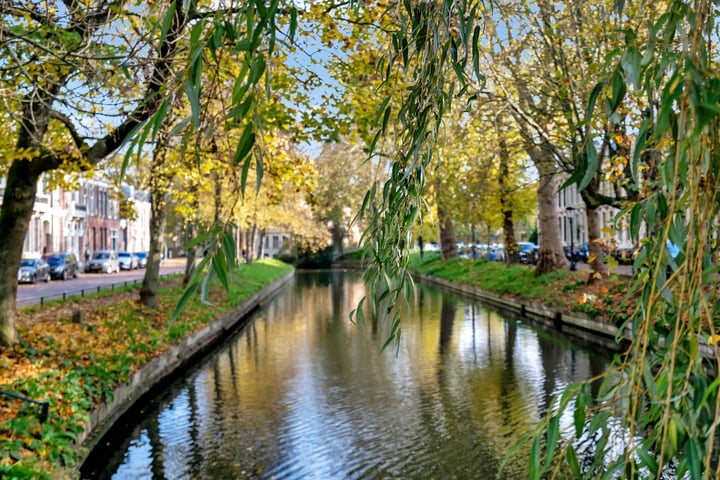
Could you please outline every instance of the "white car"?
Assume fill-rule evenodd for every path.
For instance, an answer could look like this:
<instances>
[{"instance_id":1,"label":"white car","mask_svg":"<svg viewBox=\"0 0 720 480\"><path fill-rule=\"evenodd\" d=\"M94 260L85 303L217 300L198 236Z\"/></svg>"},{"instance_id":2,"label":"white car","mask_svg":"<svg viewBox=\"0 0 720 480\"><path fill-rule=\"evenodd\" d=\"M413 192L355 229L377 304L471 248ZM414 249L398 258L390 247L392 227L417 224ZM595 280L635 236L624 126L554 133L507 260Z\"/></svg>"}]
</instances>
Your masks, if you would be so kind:
<instances>
[{"instance_id":1,"label":"white car","mask_svg":"<svg viewBox=\"0 0 720 480\"><path fill-rule=\"evenodd\" d=\"M89 261L85 267L85 271L89 273L94 272L98 273L102 272L106 273L119 272L120 268L119 265L117 252L109 250L100 250L93 253Z\"/></svg>"},{"instance_id":2,"label":"white car","mask_svg":"<svg viewBox=\"0 0 720 480\"><path fill-rule=\"evenodd\" d=\"M120 269L128 270L132 270L138 268L138 262L137 258L133 253L126 251L119 251L118 254L118 261Z\"/></svg>"}]
</instances>

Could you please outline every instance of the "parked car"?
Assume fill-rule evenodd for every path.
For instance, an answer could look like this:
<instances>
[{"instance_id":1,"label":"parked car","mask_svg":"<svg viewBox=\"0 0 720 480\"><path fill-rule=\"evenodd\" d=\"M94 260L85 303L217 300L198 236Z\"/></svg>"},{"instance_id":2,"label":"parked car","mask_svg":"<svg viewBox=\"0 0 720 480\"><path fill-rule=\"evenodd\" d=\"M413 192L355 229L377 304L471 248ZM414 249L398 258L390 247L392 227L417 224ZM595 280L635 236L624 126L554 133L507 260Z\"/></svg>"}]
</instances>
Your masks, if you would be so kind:
<instances>
[{"instance_id":1,"label":"parked car","mask_svg":"<svg viewBox=\"0 0 720 480\"><path fill-rule=\"evenodd\" d=\"M50 268L47 262L41 258L35 259L22 259L20 267L18 271L18 283L35 283L40 280L47 282L50 280Z\"/></svg>"},{"instance_id":2,"label":"parked car","mask_svg":"<svg viewBox=\"0 0 720 480\"><path fill-rule=\"evenodd\" d=\"M50 275L52 279L58 279L65 280L71 277L73 278L77 278L78 270L78 260L74 253L59 253L50 255L46 258L50 268Z\"/></svg>"},{"instance_id":3,"label":"parked car","mask_svg":"<svg viewBox=\"0 0 720 480\"><path fill-rule=\"evenodd\" d=\"M126 251L121 251L117 253L118 259L119 269L130 270L138 268L137 259L133 253Z\"/></svg>"},{"instance_id":4,"label":"parked car","mask_svg":"<svg viewBox=\"0 0 720 480\"><path fill-rule=\"evenodd\" d=\"M502 246L495 246L490 249L489 258L490 260L501 261L505 261L505 254L504 247Z\"/></svg>"},{"instance_id":5,"label":"parked car","mask_svg":"<svg viewBox=\"0 0 720 480\"><path fill-rule=\"evenodd\" d=\"M587 263L589 259L589 249L586 243L575 248L573 258L571 258L570 247L568 246L563 247L564 252L567 259L572 261L573 259L575 262L582 261Z\"/></svg>"},{"instance_id":6,"label":"parked car","mask_svg":"<svg viewBox=\"0 0 720 480\"><path fill-rule=\"evenodd\" d=\"M536 264L537 262L539 247L535 243L529 242L517 242L519 259L521 263L530 264Z\"/></svg>"},{"instance_id":7,"label":"parked car","mask_svg":"<svg viewBox=\"0 0 720 480\"><path fill-rule=\"evenodd\" d=\"M612 254L613 258L621 265L633 265L635 258L635 250L632 248L617 248Z\"/></svg>"},{"instance_id":8,"label":"parked car","mask_svg":"<svg viewBox=\"0 0 720 480\"><path fill-rule=\"evenodd\" d=\"M148 252L136 252L135 255L137 258L138 268L146 268L147 264Z\"/></svg>"},{"instance_id":9,"label":"parked car","mask_svg":"<svg viewBox=\"0 0 720 480\"><path fill-rule=\"evenodd\" d=\"M117 252L109 250L100 250L93 253L85 268L85 272L104 272L106 273L119 272L119 266Z\"/></svg>"}]
</instances>

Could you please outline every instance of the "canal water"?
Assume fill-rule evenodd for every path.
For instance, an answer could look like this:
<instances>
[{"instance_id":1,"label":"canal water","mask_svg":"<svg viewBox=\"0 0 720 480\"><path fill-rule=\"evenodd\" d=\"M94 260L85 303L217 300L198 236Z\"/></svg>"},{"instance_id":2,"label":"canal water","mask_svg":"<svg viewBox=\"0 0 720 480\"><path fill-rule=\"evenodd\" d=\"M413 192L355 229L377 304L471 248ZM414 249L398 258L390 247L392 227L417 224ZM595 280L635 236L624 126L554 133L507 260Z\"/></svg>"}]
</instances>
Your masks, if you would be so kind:
<instances>
[{"instance_id":1,"label":"canal water","mask_svg":"<svg viewBox=\"0 0 720 480\"><path fill-rule=\"evenodd\" d=\"M126 431L128 436L107 444L88 461L82 478L119 479L403 479L494 479L506 453L515 442L532 431L554 396L570 382L589 378L605 370L609 358L504 316L476 302L419 284L403 314L401 344L380 351L387 336L387 326L371 322L355 325L348 318L366 291L357 272L330 271L326 272L298 272L295 281L228 342L147 405ZM527 479L527 450L521 450L507 466L501 478Z\"/></svg>"}]
</instances>

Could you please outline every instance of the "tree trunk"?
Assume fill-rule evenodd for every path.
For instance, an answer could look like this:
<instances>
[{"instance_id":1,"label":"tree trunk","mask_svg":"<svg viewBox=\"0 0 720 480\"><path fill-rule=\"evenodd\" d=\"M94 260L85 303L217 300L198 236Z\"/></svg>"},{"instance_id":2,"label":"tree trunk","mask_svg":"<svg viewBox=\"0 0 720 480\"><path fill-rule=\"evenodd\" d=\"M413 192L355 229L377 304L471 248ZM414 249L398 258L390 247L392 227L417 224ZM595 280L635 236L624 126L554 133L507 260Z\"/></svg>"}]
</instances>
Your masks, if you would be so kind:
<instances>
[{"instance_id":1,"label":"tree trunk","mask_svg":"<svg viewBox=\"0 0 720 480\"><path fill-rule=\"evenodd\" d=\"M186 261L183 282L183 286L187 287L195 270L195 262L197 254L197 245L190 248L186 248ZM186 231L186 240L185 245L187 245L197 234L194 220L188 224Z\"/></svg>"},{"instance_id":2,"label":"tree trunk","mask_svg":"<svg viewBox=\"0 0 720 480\"><path fill-rule=\"evenodd\" d=\"M264 250L265 230L260 230L258 239L259 243L258 252L258 259L262 259L264 256Z\"/></svg>"},{"instance_id":3,"label":"tree trunk","mask_svg":"<svg viewBox=\"0 0 720 480\"><path fill-rule=\"evenodd\" d=\"M17 340L17 335L15 327L17 284L17 277L22 255L23 246L32 214L37 186L38 176L32 173L29 161L14 161L8 173L7 182L3 200L3 207L0 211L0 232L2 232L2 241L0 241L0 345L9 346Z\"/></svg>"},{"instance_id":4,"label":"tree trunk","mask_svg":"<svg viewBox=\"0 0 720 480\"><path fill-rule=\"evenodd\" d=\"M451 258L457 257L457 242L452 221L446 213L444 208L441 203L438 197L438 205L437 209L438 213L438 221L440 228L440 239L442 255L442 260L447 260Z\"/></svg>"},{"instance_id":5,"label":"tree trunk","mask_svg":"<svg viewBox=\"0 0 720 480\"><path fill-rule=\"evenodd\" d=\"M540 248L538 254L538 260L535 271L536 276L543 275L567 267L568 263L561 245L560 234L558 222L557 199L557 191L554 180L553 164L550 159L543 156L535 159L531 154L539 174L538 189L538 215L540 238Z\"/></svg>"},{"instance_id":6,"label":"tree trunk","mask_svg":"<svg viewBox=\"0 0 720 480\"><path fill-rule=\"evenodd\" d=\"M140 293L140 297L141 303L148 307L153 308L157 308L157 293L159 286L159 279L160 263L162 256L164 224L165 224L165 201L164 196L153 192L151 196L150 240L150 246L145 273Z\"/></svg>"},{"instance_id":7,"label":"tree trunk","mask_svg":"<svg viewBox=\"0 0 720 480\"><path fill-rule=\"evenodd\" d=\"M510 264L519 263L519 254L515 237L513 219L513 204L509 187L507 180L510 174L509 167L509 154L505 137L502 130L498 128L499 148L499 184L500 202L503 219L504 242L506 255L506 262Z\"/></svg>"},{"instance_id":8,"label":"tree trunk","mask_svg":"<svg viewBox=\"0 0 720 480\"><path fill-rule=\"evenodd\" d=\"M222 205L222 178L216 169L213 175L214 185L214 214L213 216L215 225L221 222Z\"/></svg>"},{"instance_id":9,"label":"tree trunk","mask_svg":"<svg viewBox=\"0 0 720 480\"><path fill-rule=\"evenodd\" d=\"M198 194L199 186L197 182L193 181L190 187L193 200L192 205L194 213L193 218L188 224L186 228L186 234L185 245L186 247L193 238L198 234L197 222L198 212L200 207ZM183 286L187 286L195 270L195 262L197 255L197 245L190 248L185 248L187 254L183 282Z\"/></svg>"},{"instance_id":10,"label":"tree trunk","mask_svg":"<svg viewBox=\"0 0 720 480\"><path fill-rule=\"evenodd\" d=\"M507 210L503 209L503 226L506 263L511 264L516 264L520 262L519 257L519 252L515 238L513 218L513 213L511 209Z\"/></svg>"},{"instance_id":11,"label":"tree trunk","mask_svg":"<svg viewBox=\"0 0 720 480\"><path fill-rule=\"evenodd\" d=\"M598 208L594 208L586 207L588 235L588 246L592 273L589 278L589 283L600 276L594 274L607 272L607 265L603 261L603 254L601 242L596 241L601 238L601 227Z\"/></svg>"},{"instance_id":12,"label":"tree trunk","mask_svg":"<svg viewBox=\"0 0 720 480\"><path fill-rule=\"evenodd\" d=\"M164 133L158 140L154 153L150 173L151 214L150 223L150 246L145 273L140 291L140 300L143 305L152 308L157 308L157 295L159 284L160 263L162 256L163 242L166 214L166 196L172 176L166 164L167 146L167 139Z\"/></svg>"},{"instance_id":13,"label":"tree trunk","mask_svg":"<svg viewBox=\"0 0 720 480\"><path fill-rule=\"evenodd\" d=\"M333 222L333 226L331 230L332 236L332 240L335 254L336 258L343 255L343 248L344 230L342 226L338 224Z\"/></svg>"},{"instance_id":14,"label":"tree trunk","mask_svg":"<svg viewBox=\"0 0 720 480\"><path fill-rule=\"evenodd\" d=\"M251 263L254 259L255 251L255 236L257 228L257 224L253 224L251 228L247 231L246 238L247 263Z\"/></svg>"}]
</instances>

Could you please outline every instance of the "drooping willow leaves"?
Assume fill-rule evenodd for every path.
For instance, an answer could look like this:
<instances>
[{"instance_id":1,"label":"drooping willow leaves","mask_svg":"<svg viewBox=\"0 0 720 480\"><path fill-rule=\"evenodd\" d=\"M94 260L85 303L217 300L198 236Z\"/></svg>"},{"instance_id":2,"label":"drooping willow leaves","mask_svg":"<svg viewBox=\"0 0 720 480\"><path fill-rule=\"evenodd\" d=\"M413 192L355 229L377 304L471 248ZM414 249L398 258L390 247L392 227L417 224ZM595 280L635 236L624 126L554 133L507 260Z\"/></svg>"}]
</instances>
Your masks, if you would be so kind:
<instances>
[{"instance_id":1,"label":"drooping willow leaves","mask_svg":"<svg viewBox=\"0 0 720 480\"><path fill-rule=\"evenodd\" d=\"M427 208L423 197L427 169L439 161L437 143L441 133L443 116L450 111L453 102L461 98L466 102L482 87L485 79L479 68L479 45L482 29L481 16L486 4L479 1L464 1L414 2L407 0L392 5L386 12L398 26L386 53L378 68L384 75L385 81L389 81L396 70L401 71L408 85L400 105L395 105L390 95L382 101L377 116L379 128L370 146L370 156L374 156L379 140L390 133L394 138L395 157L392 161L388 181L370 190L366 196L360 215L367 217L369 226L363 236L366 256L370 264L364 276L369 285L373 315L392 316L391 329L386 346L393 340L399 341L400 324L392 309L412 285L406 269L409 251L413 244L411 229ZM364 315L361 307L355 311L359 319Z\"/></svg>"},{"instance_id":2,"label":"drooping willow leaves","mask_svg":"<svg viewBox=\"0 0 720 480\"><path fill-rule=\"evenodd\" d=\"M572 387L549 412L534 441L546 445L532 454L542 468L536 469L532 478L564 478L568 474L577 478L719 478L717 427L720 421L717 336L718 302L718 227L720 176L720 107L720 77L718 73L716 11L714 2L701 0L696 2L669 1L664 4L647 24L633 23L629 6L617 3L617 15L628 15L625 50L617 51L606 80L599 84L589 101L596 115L614 116L622 103L631 100L646 107L637 114L634 148L629 167L641 198L620 213L629 219L629 230L641 250L635 261L637 304L636 312L624 326L633 340L628 351L609 372L597 398L588 397L588 385ZM572 413L576 426L560 437L551 434L552 421ZM578 449L590 439L592 448ZM579 179L588 172L578 172Z\"/></svg>"}]
</instances>

